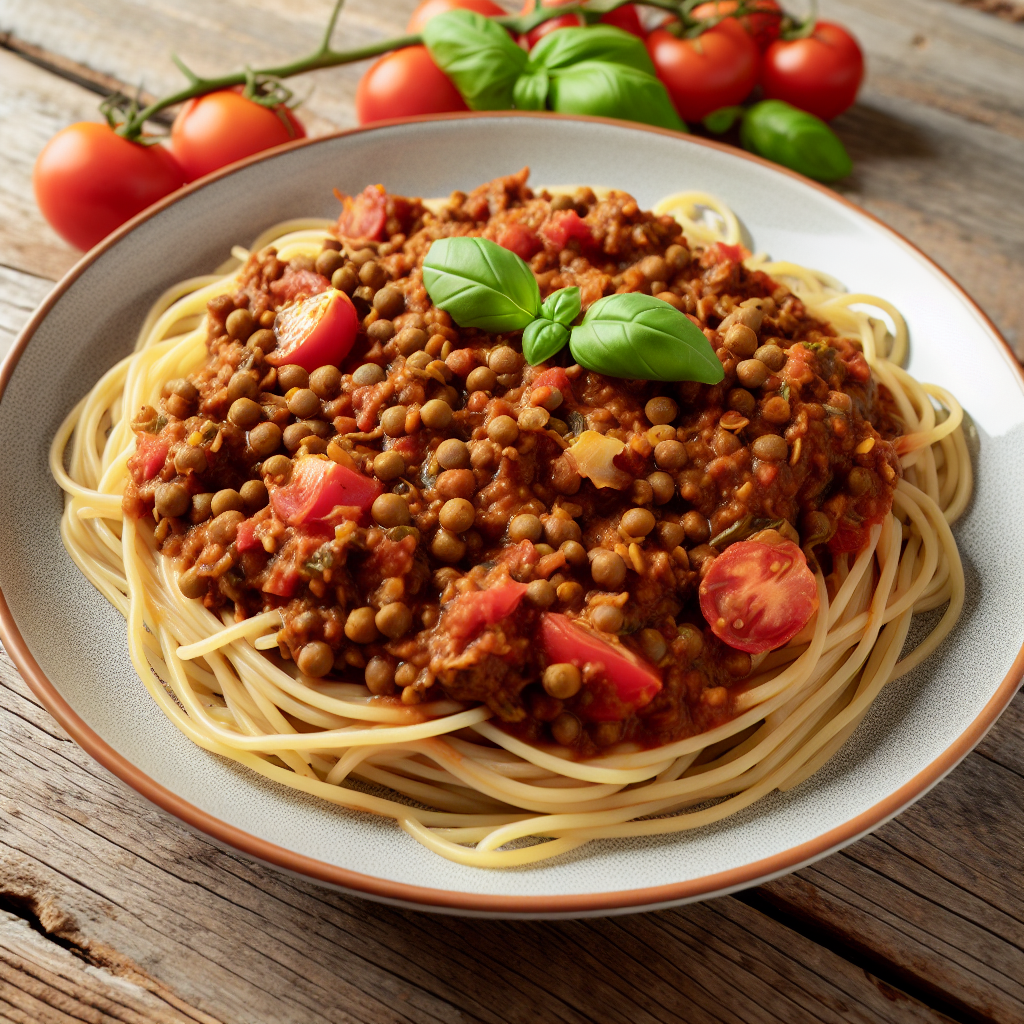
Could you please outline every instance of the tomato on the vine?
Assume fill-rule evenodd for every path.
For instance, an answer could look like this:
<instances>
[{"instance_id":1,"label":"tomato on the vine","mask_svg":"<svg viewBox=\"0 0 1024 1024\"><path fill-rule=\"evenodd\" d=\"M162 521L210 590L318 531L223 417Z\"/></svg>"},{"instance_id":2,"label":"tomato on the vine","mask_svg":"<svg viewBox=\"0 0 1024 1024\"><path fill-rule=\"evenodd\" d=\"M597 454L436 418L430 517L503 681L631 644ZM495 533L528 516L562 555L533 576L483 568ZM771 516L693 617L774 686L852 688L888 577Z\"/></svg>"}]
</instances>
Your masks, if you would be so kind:
<instances>
[{"instance_id":1,"label":"tomato on the vine","mask_svg":"<svg viewBox=\"0 0 1024 1024\"><path fill-rule=\"evenodd\" d=\"M524 35L521 40L529 50L544 36L561 28L583 26L587 23L582 14L577 13L559 16L545 21ZM634 4L627 4L601 15L600 23L614 26L643 39L645 34ZM532 13L538 6L555 7L574 2L574 0L525 0L520 14Z\"/></svg>"},{"instance_id":2,"label":"tomato on the vine","mask_svg":"<svg viewBox=\"0 0 1024 1024\"><path fill-rule=\"evenodd\" d=\"M127 220L185 183L185 175L172 154L162 144L144 145L121 137L107 124L80 122L65 128L50 140L38 157L33 172L33 186L38 206L47 220L62 238L80 249L89 249Z\"/></svg>"},{"instance_id":3,"label":"tomato on the vine","mask_svg":"<svg viewBox=\"0 0 1024 1024\"><path fill-rule=\"evenodd\" d=\"M764 52L771 43L779 37L784 12L776 0L753 0L746 5L746 11L736 19L754 40L760 51ZM701 20L733 14L739 6L741 0L708 0L695 7L690 13L691 17Z\"/></svg>"},{"instance_id":4,"label":"tomato on the vine","mask_svg":"<svg viewBox=\"0 0 1024 1024\"><path fill-rule=\"evenodd\" d=\"M864 60L862 51L853 36L837 24L819 21L809 36L788 41L778 40L770 46L764 56L761 81L766 98L783 100L824 120L829 120L839 115L853 104L864 74Z\"/></svg>"},{"instance_id":5,"label":"tomato on the vine","mask_svg":"<svg viewBox=\"0 0 1024 1024\"><path fill-rule=\"evenodd\" d=\"M696 38L677 38L663 28L655 29L647 38L647 47L659 78L663 81L680 116L686 121L699 121L715 110L741 103L749 94L757 82L759 70L759 53L753 40L735 20L730 18L719 23Z\"/></svg>"},{"instance_id":6,"label":"tomato on the vine","mask_svg":"<svg viewBox=\"0 0 1024 1024\"><path fill-rule=\"evenodd\" d=\"M454 85L433 61L425 46L417 45L396 50L380 59L367 70L358 84L356 99L356 114L360 124L393 118L468 110L467 105Z\"/></svg>"},{"instance_id":7,"label":"tomato on the vine","mask_svg":"<svg viewBox=\"0 0 1024 1024\"><path fill-rule=\"evenodd\" d=\"M491 0L423 0L413 13L407 25L406 30L408 34L417 34L421 33L426 23L432 18L447 11L459 9L469 10L489 17L504 16L507 12Z\"/></svg>"},{"instance_id":8,"label":"tomato on the vine","mask_svg":"<svg viewBox=\"0 0 1024 1024\"><path fill-rule=\"evenodd\" d=\"M245 97L236 88L214 92L189 100L177 114L171 130L171 148L189 181L262 151L306 136L305 129L293 112L283 104L268 108Z\"/></svg>"}]
</instances>

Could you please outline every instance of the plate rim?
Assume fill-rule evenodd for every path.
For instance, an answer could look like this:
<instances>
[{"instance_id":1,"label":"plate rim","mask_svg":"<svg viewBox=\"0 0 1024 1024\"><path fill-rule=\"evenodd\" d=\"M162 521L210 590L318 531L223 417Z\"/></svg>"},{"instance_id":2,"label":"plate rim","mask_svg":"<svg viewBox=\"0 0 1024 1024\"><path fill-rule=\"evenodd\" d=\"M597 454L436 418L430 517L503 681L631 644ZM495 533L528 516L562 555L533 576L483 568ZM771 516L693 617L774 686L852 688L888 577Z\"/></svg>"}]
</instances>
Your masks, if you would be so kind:
<instances>
[{"instance_id":1,"label":"plate rim","mask_svg":"<svg viewBox=\"0 0 1024 1024\"><path fill-rule=\"evenodd\" d=\"M1024 646L1019 650L1004 679L968 727L936 758L898 789L845 823L809 841L727 871L657 886L594 893L527 896L470 893L399 882L340 867L272 843L208 813L154 780L108 744L71 707L36 662L0 588L0 640L35 697L81 748L145 799L217 843L285 871L352 894L418 909L478 916L521 917L565 917L640 911L723 895L796 870L841 848L881 825L924 795L973 750L1012 700L1024 676ZM883 230L940 278L959 297L992 336L1024 392L1024 370L998 328L960 284L922 250L882 220L826 186L762 158L717 141L611 118L522 111L483 111L398 118L295 141L261 152L190 183L134 217L82 256L55 285L21 331L0 366L0 400L31 339L58 300L95 261L138 226L208 184L285 152L399 125L487 118L533 118L602 124L669 137L682 143L709 148L765 167L820 192Z\"/></svg>"}]
</instances>

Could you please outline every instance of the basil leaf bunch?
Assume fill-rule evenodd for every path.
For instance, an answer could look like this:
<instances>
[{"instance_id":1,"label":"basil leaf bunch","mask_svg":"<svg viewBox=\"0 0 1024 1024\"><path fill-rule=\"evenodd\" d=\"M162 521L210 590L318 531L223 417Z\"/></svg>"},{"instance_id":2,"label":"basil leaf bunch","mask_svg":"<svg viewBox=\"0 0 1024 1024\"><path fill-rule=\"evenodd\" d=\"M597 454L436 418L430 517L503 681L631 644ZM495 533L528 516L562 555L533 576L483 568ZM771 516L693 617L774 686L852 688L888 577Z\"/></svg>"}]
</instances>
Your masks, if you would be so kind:
<instances>
[{"instance_id":1,"label":"basil leaf bunch","mask_svg":"<svg viewBox=\"0 0 1024 1024\"><path fill-rule=\"evenodd\" d=\"M581 296L579 287L574 286L561 289L551 294L542 304L537 318L524 329L522 345L524 355L531 366L550 360L569 340L570 332L569 327L581 311Z\"/></svg>"},{"instance_id":2,"label":"basil leaf bunch","mask_svg":"<svg viewBox=\"0 0 1024 1024\"><path fill-rule=\"evenodd\" d=\"M578 286L559 289L542 302L532 269L518 256L487 239L463 236L434 240L423 264L423 283L435 306L447 311L460 326L477 328L495 333L523 330L523 353L532 366L553 358L568 343L574 360L587 369L618 378L669 381L692 380L714 385L724 378L723 368L703 333L691 320L667 302L638 292L605 296L590 307L579 326L571 326L581 311L581 295Z\"/></svg>"},{"instance_id":3,"label":"basil leaf bunch","mask_svg":"<svg viewBox=\"0 0 1024 1024\"><path fill-rule=\"evenodd\" d=\"M423 29L423 39L435 63L451 79L472 110L508 109L543 110L626 119L681 131L686 130L654 68L643 42L625 31L606 25L562 29L543 37L527 56L496 21L471 11L456 8L432 18Z\"/></svg>"},{"instance_id":4,"label":"basil leaf bunch","mask_svg":"<svg viewBox=\"0 0 1024 1024\"><path fill-rule=\"evenodd\" d=\"M740 139L744 148L816 180L827 182L838 180L852 172L852 162L841 141L824 121L781 100L762 100L744 113L740 131Z\"/></svg>"}]
</instances>

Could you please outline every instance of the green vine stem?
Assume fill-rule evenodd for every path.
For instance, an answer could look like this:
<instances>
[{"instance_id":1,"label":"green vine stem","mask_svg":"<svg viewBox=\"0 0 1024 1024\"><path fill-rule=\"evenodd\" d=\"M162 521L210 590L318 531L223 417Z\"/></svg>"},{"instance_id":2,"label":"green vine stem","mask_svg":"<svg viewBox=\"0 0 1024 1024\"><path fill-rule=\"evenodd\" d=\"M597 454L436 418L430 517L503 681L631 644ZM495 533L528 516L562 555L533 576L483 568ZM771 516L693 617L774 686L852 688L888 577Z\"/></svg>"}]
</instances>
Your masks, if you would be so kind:
<instances>
[{"instance_id":1,"label":"green vine stem","mask_svg":"<svg viewBox=\"0 0 1024 1024\"><path fill-rule=\"evenodd\" d=\"M281 79L308 72L377 57L394 50L423 43L419 33L401 36L342 52L331 48L331 41L344 0L336 0L320 44L311 54L289 63L265 69L246 69L219 77L207 78L197 75L175 54L171 58L189 82L185 88L161 98L142 109L134 99L125 112L125 119L116 129L118 134L132 141L141 140L144 123L163 110L211 92L244 85L248 97L269 106L285 101L292 94L279 83ZM538 7L529 13L495 18L496 22L517 35L526 33L551 18L578 13L590 22L634 0L591 0L591 3L577 2L555 7ZM701 21L692 17L689 12L702 0L643 0L644 4L664 9L678 17L682 31L689 31L717 23L721 16ZM742 0L734 15L744 13L749 5ZM269 94L263 93L270 86Z\"/></svg>"}]
</instances>

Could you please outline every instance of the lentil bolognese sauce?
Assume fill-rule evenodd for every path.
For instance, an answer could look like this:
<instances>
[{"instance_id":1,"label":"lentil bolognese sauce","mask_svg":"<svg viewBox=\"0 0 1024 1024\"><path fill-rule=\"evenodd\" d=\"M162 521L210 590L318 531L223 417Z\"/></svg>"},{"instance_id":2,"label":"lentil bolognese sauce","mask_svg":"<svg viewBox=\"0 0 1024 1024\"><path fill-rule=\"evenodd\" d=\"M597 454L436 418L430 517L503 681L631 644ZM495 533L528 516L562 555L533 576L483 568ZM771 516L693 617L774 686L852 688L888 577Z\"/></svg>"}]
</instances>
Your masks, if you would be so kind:
<instances>
[{"instance_id":1,"label":"lentil bolognese sauce","mask_svg":"<svg viewBox=\"0 0 1024 1024\"><path fill-rule=\"evenodd\" d=\"M388 194L378 185L345 200L338 223L289 223L238 255L241 267L175 287L152 310L135 353L108 373L65 423L52 448L53 471L68 495L62 536L77 563L128 618L132 655L143 681L171 719L201 746L345 806L389 815L442 856L487 867L538 861L595 838L671 832L717 819L812 774L851 733L882 686L928 656L956 620L963 598L963 575L949 527L970 498L970 468L955 399L900 369L907 342L902 318L883 299L847 294L826 275L749 254L730 212L708 197L680 194L647 213L624 191L530 191L525 170L438 203ZM542 300L579 289L573 321L610 295L642 294L683 315L716 360L710 379L634 379L589 369L575 342L531 366L523 331L464 326L454 304L433 300L425 261L438 239L484 238L527 262ZM913 611L947 607L932 635L898 662Z\"/></svg>"}]
</instances>

